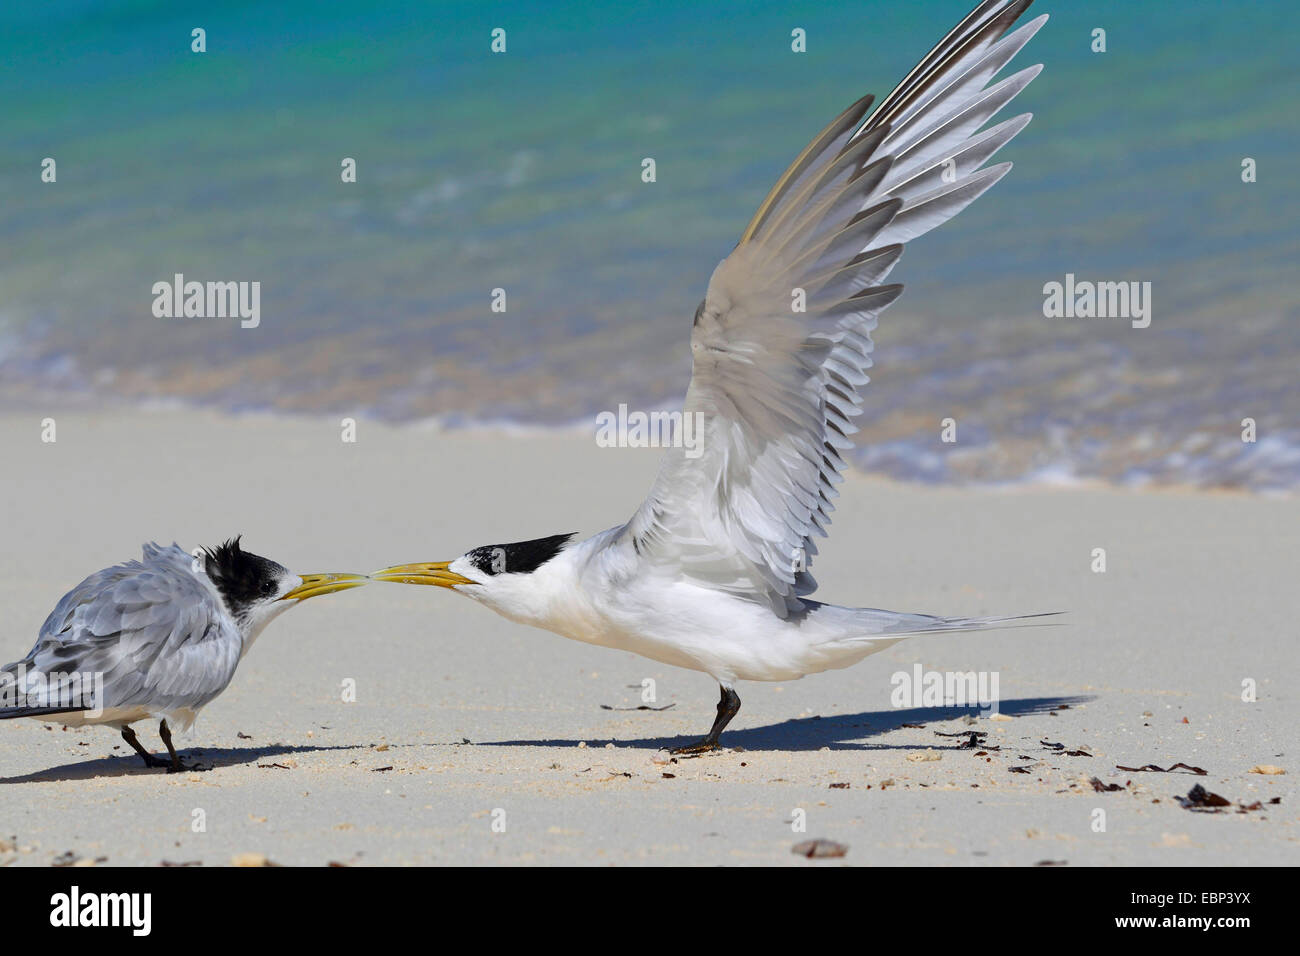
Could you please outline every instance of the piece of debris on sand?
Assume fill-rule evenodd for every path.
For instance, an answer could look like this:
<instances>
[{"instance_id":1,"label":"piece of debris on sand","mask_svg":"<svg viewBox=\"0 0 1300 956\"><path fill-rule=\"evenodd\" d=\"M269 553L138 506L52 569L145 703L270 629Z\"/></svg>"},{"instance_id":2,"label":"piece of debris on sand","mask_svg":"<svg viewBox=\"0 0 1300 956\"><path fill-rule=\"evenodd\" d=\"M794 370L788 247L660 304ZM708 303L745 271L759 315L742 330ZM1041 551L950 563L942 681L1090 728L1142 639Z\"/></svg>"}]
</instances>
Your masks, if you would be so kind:
<instances>
[{"instance_id":1,"label":"piece of debris on sand","mask_svg":"<svg viewBox=\"0 0 1300 956\"><path fill-rule=\"evenodd\" d=\"M1168 768L1162 768L1154 764L1149 764L1139 767L1129 767L1117 765L1116 769L1128 772L1147 772L1170 773L1183 771L1201 776L1208 775L1208 770L1180 762L1172 765Z\"/></svg>"},{"instance_id":2,"label":"piece of debris on sand","mask_svg":"<svg viewBox=\"0 0 1300 956\"><path fill-rule=\"evenodd\" d=\"M1177 798L1182 806L1187 809L1209 809L1214 810L1231 805L1230 801L1218 794L1208 791L1198 783L1189 792L1186 797Z\"/></svg>"},{"instance_id":3,"label":"piece of debris on sand","mask_svg":"<svg viewBox=\"0 0 1300 956\"><path fill-rule=\"evenodd\" d=\"M792 853L812 859L823 858L835 858L844 857L849 849L847 845L824 839L812 839L794 845L791 849Z\"/></svg>"},{"instance_id":4,"label":"piece of debris on sand","mask_svg":"<svg viewBox=\"0 0 1300 956\"><path fill-rule=\"evenodd\" d=\"M1177 797L1178 802L1186 809L1201 812L1218 813L1233 806L1232 802L1220 795L1209 791L1198 784L1184 797ZM1263 810L1265 805L1259 800L1249 804L1238 804L1235 810L1239 813L1247 813L1253 811ZM1280 798L1274 798L1269 804L1280 803Z\"/></svg>"}]
</instances>

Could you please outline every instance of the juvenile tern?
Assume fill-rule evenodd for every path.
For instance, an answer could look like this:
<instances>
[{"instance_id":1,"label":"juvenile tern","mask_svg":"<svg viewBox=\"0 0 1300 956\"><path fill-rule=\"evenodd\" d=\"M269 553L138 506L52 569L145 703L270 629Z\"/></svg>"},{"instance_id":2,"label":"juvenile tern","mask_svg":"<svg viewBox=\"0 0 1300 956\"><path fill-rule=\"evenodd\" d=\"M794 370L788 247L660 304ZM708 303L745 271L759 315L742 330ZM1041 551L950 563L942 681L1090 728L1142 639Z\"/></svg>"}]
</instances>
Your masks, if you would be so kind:
<instances>
[{"instance_id":1,"label":"juvenile tern","mask_svg":"<svg viewBox=\"0 0 1300 956\"><path fill-rule=\"evenodd\" d=\"M240 661L269 622L302 600L363 585L369 578L351 574L294 575L278 563L243 550L237 537L195 556L174 545L144 544L142 561L128 561L92 574L59 601L26 657L0 669L0 719L57 717L65 725L106 724L116 728L149 767L185 768L171 742L171 725L185 731L200 711L228 686ZM167 762L143 749L130 725L147 717L160 718L159 732L171 758Z\"/></svg>"},{"instance_id":2,"label":"juvenile tern","mask_svg":"<svg viewBox=\"0 0 1300 956\"><path fill-rule=\"evenodd\" d=\"M707 736L675 753L710 751L741 705L734 686L741 680L782 681L852 664L911 635L987 628L1023 618L957 618L828 605L808 599L816 585L807 569L827 526L862 398L878 314L898 297L903 286L882 284L909 241L950 219L1005 175L1012 164L983 165L1031 120L1027 113L982 130L1041 70L1036 65L994 83L994 77L1046 22L1046 15L1010 30L1033 0L985 0L954 28L871 113L872 96L863 97L838 116L801 152L763 201L732 252L716 267L692 325L693 372L683 411L703 417L702 454L670 447L648 498L628 523L576 542L572 534L474 549L450 562L393 565L372 578L450 588L511 619L588 643L635 652L660 662L709 673L721 686L717 716Z\"/></svg>"}]
</instances>

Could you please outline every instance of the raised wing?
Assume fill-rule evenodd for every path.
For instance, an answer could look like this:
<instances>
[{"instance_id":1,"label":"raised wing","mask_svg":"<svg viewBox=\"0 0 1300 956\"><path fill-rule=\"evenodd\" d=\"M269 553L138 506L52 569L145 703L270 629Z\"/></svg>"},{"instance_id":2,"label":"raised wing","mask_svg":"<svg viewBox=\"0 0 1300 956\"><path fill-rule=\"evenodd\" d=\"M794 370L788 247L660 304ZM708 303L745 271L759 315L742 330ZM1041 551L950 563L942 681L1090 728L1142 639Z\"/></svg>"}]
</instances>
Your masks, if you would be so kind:
<instances>
[{"instance_id":1,"label":"raised wing","mask_svg":"<svg viewBox=\"0 0 1300 956\"><path fill-rule=\"evenodd\" d=\"M164 547L145 545L143 562L131 561L95 573L65 595L44 623L39 638L24 662L29 672L103 675L104 707L141 707L159 713L202 706L226 688L239 661L241 638L226 616L215 591L191 571L192 557L178 546Z\"/></svg>"},{"instance_id":2,"label":"raised wing","mask_svg":"<svg viewBox=\"0 0 1300 956\"><path fill-rule=\"evenodd\" d=\"M983 165L1030 121L1027 114L981 129L1041 71L1037 65L990 85L994 77L1046 21L1046 14L1009 33L1032 0L985 0L940 42L868 118L871 96L855 102L803 150L762 203L734 251L716 268L695 318L692 340L694 367L683 413L702 415L703 439L697 458L681 447L668 451L651 494L617 538L644 563L767 603L783 617L816 587L807 569L816 550L813 536L825 536L855 418L861 411L877 315L900 295L903 286L882 284L902 253L903 244L951 218L1006 174L1012 164Z\"/></svg>"}]
</instances>

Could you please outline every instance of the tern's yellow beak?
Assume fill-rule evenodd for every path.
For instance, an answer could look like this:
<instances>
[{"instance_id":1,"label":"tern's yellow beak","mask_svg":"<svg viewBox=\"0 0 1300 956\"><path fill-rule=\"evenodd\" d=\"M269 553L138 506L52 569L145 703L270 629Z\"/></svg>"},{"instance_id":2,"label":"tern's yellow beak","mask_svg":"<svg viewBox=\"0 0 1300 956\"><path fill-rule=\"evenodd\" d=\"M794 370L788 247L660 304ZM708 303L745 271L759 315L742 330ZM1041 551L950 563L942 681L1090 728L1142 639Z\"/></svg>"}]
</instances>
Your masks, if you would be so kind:
<instances>
[{"instance_id":1,"label":"tern's yellow beak","mask_svg":"<svg viewBox=\"0 0 1300 956\"><path fill-rule=\"evenodd\" d=\"M278 600L305 600L309 598L362 586L370 581L369 576L346 573L320 573L314 574L302 575L302 584L283 596Z\"/></svg>"},{"instance_id":2,"label":"tern's yellow beak","mask_svg":"<svg viewBox=\"0 0 1300 956\"><path fill-rule=\"evenodd\" d=\"M408 584L430 585L451 588L461 585L476 584L472 580L449 570L449 562L433 562L431 563L414 563L389 567L369 575L373 579Z\"/></svg>"}]
</instances>

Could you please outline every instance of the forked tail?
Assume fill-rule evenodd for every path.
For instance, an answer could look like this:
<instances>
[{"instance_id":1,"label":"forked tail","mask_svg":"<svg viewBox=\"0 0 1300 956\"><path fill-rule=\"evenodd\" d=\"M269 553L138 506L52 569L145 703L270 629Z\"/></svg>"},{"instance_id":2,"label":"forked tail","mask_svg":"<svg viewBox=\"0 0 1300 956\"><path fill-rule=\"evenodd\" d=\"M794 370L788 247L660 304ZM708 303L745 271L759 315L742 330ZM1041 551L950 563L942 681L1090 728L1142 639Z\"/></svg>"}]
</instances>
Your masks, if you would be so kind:
<instances>
[{"instance_id":1,"label":"forked tail","mask_svg":"<svg viewBox=\"0 0 1300 956\"><path fill-rule=\"evenodd\" d=\"M1067 612L1059 611L1023 615L965 618L956 617L948 618L919 615L906 615L907 619L899 622L896 629L891 628L887 633L892 635L907 636L936 633L1029 627L1054 626L1063 622L1049 622L1041 619L1057 617Z\"/></svg>"}]
</instances>

